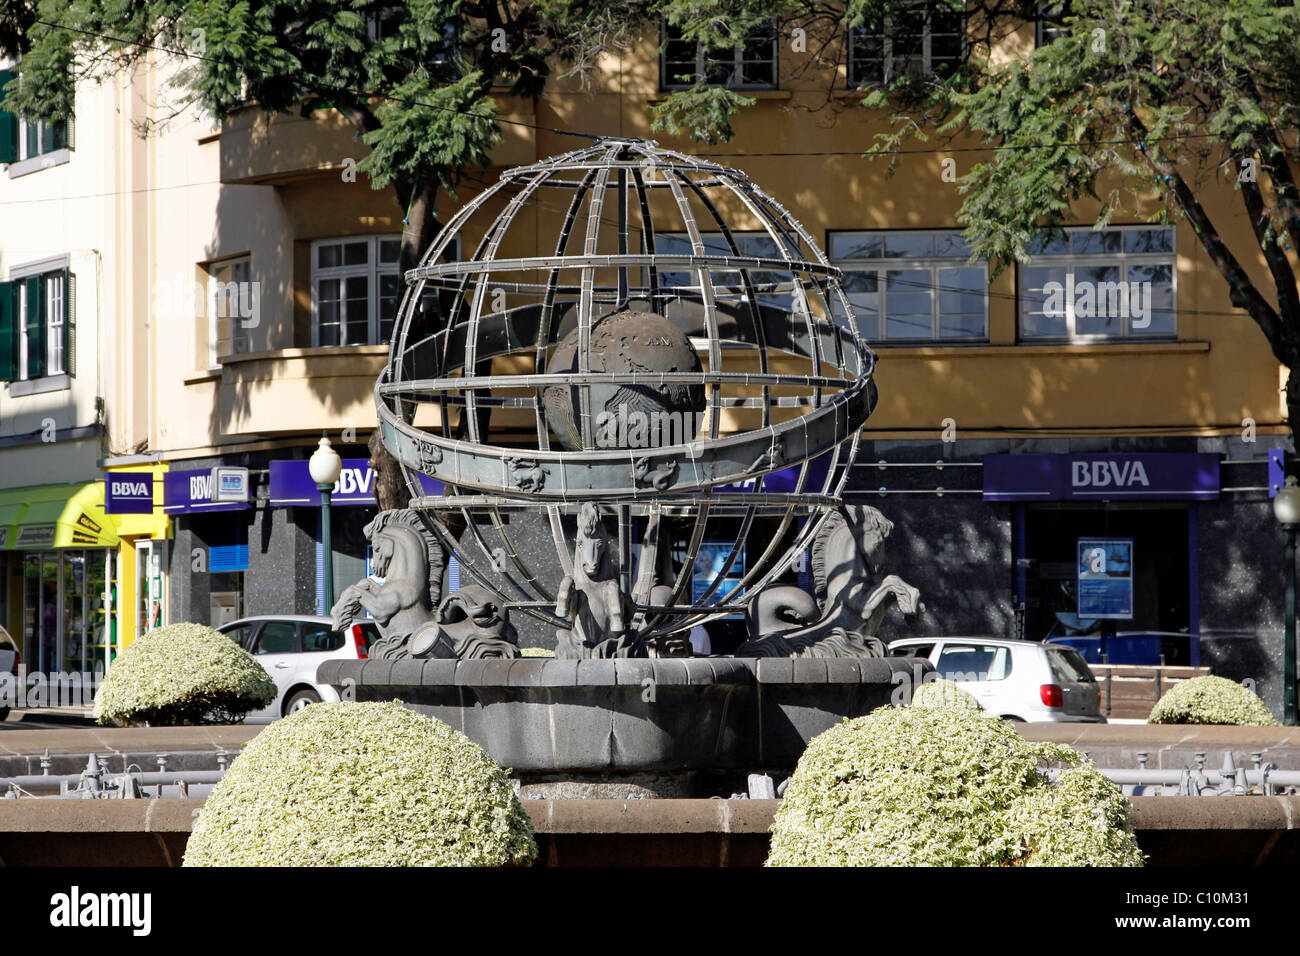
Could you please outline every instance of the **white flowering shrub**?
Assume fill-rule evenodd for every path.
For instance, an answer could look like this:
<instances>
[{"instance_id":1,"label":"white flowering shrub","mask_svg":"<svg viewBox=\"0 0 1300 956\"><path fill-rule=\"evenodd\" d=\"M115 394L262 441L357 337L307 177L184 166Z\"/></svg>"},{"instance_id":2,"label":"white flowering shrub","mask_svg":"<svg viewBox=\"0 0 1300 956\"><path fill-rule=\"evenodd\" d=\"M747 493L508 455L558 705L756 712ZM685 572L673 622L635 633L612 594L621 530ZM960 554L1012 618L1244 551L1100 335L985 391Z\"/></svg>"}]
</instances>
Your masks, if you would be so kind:
<instances>
[{"instance_id":1,"label":"white flowering shrub","mask_svg":"<svg viewBox=\"0 0 1300 956\"><path fill-rule=\"evenodd\" d=\"M1176 684L1160 698L1148 717L1148 724L1201 724L1277 726L1279 722L1255 693L1243 685L1222 677L1208 675L1189 679Z\"/></svg>"},{"instance_id":2,"label":"white flowering shrub","mask_svg":"<svg viewBox=\"0 0 1300 956\"><path fill-rule=\"evenodd\" d=\"M206 801L186 847L185 866L493 866L530 864L538 855L531 824L503 770L476 744L444 723L412 712L395 702L345 702L313 704L266 728L245 747Z\"/></svg>"},{"instance_id":3,"label":"white flowering shrub","mask_svg":"<svg viewBox=\"0 0 1300 956\"><path fill-rule=\"evenodd\" d=\"M94 718L101 724L162 726L237 722L252 710L268 706L277 698L277 687L261 665L229 637L198 623L178 623L140 635L118 656L106 674L94 702Z\"/></svg>"},{"instance_id":4,"label":"white flowering shrub","mask_svg":"<svg viewBox=\"0 0 1300 956\"><path fill-rule=\"evenodd\" d=\"M768 866L1075 866L1140 866L1144 860L1129 826L1127 802L1118 788L1069 747L1024 741L1006 722L978 711L948 707L883 708L829 729L810 742L791 779L773 825ZM1039 768L1050 761L1069 766L1055 786Z\"/></svg>"},{"instance_id":5,"label":"white flowering shrub","mask_svg":"<svg viewBox=\"0 0 1300 956\"><path fill-rule=\"evenodd\" d=\"M554 657L554 651L548 648L534 647L521 648L520 653L522 657L528 657L549 658Z\"/></svg>"},{"instance_id":6,"label":"white flowering shrub","mask_svg":"<svg viewBox=\"0 0 1300 956\"><path fill-rule=\"evenodd\" d=\"M911 707L953 707L966 710L979 711L983 709L977 699L955 682L945 679L922 682L912 694Z\"/></svg>"}]
</instances>

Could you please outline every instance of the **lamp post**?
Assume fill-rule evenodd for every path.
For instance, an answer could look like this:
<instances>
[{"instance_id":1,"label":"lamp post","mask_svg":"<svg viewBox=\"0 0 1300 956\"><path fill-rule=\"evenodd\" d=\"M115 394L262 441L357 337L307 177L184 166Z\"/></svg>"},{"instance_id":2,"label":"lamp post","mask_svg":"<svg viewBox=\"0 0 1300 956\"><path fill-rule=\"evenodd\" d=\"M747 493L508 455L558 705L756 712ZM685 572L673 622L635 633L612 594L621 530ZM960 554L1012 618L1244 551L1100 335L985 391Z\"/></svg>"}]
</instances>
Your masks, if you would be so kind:
<instances>
[{"instance_id":1,"label":"lamp post","mask_svg":"<svg viewBox=\"0 0 1300 956\"><path fill-rule=\"evenodd\" d=\"M316 450L308 460L309 473L321 495L321 529L323 556L324 598L325 613L329 613L334 603L331 518L331 492L341 473L342 461L327 437L322 437Z\"/></svg>"},{"instance_id":2,"label":"lamp post","mask_svg":"<svg viewBox=\"0 0 1300 956\"><path fill-rule=\"evenodd\" d=\"M1293 727L1297 724L1296 583L1295 551L1297 530L1300 525L1300 488L1294 475L1286 477L1285 487L1279 490L1273 500L1274 515L1284 529L1286 540L1284 565L1286 577L1285 592L1285 626L1283 656L1283 723Z\"/></svg>"}]
</instances>

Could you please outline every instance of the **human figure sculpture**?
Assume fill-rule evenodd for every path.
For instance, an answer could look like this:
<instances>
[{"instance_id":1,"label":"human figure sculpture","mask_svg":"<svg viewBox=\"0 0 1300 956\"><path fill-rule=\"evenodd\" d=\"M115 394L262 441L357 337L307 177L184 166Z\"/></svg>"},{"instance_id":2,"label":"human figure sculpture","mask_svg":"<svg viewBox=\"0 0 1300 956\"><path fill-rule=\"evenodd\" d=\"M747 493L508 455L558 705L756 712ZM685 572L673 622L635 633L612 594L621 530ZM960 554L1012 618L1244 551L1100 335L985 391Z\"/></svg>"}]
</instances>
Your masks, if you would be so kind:
<instances>
[{"instance_id":1,"label":"human figure sculpture","mask_svg":"<svg viewBox=\"0 0 1300 956\"><path fill-rule=\"evenodd\" d=\"M892 601L908 617L921 611L920 592L896 575L886 575L874 589L870 582L878 572L882 546L894 526L875 507L848 505L828 517L810 551L815 597L796 587L784 586L765 589L751 601L746 611L749 639L736 650L735 656L828 657L884 657L885 648L877 636L882 620Z\"/></svg>"},{"instance_id":2,"label":"human figure sculpture","mask_svg":"<svg viewBox=\"0 0 1300 956\"><path fill-rule=\"evenodd\" d=\"M634 605L620 587L617 570L597 507L589 502L582 504L578 517L572 572L563 578L557 596L555 614L571 622L569 629L557 629L556 658L645 657L646 653L643 643L626 629L633 619Z\"/></svg>"}]
</instances>

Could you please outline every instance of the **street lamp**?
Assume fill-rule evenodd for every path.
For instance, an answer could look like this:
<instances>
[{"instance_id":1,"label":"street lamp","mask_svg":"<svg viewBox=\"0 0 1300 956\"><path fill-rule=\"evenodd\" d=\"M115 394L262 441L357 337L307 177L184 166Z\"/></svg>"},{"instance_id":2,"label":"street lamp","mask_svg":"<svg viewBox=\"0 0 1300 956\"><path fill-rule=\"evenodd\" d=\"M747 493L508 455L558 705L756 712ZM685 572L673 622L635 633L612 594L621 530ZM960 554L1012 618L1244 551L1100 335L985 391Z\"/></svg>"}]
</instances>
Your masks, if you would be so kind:
<instances>
[{"instance_id":1,"label":"street lamp","mask_svg":"<svg viewBox=\"0 0 1300 956\"><path fill-rule=\"evenodd\" d=\"M1300 488L1294 475L1286 477L1285 487L1279 490L1273 500L1274 515L1284 529L1286 540L1284 565L1286 577L1285 598L1285 627L1283 657L1283 693L1284 725L1295 726L1297 722L1296 602L1296 578L1295 555L1296 535L1300 522Z\"/></svg>"},{"instance_id":2,"label":"street lamp","mask_svg":"<svg viewBox=\"0 0 1300 956\"><path fill-rule=\"evenodd\" d=\"M341 473L342 461L327 437L322 437L316 450L308 461L309 473L321 495L322 506L321 515L321 529L323 556L324 598L325 613L329 613L334 603L331 518L331 492Z\"/></svg>"}]
</instances>

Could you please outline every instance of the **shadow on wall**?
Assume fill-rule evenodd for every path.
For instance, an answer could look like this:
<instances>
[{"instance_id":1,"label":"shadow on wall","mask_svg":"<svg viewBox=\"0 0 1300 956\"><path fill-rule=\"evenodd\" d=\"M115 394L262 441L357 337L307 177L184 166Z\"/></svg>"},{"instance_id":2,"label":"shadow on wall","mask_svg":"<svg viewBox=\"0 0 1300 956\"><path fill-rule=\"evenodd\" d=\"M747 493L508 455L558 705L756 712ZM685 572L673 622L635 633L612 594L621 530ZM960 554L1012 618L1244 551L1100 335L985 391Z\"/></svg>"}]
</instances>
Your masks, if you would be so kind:
<instances>
[{"instance_id":1,"label":"shadow on wall","mask_svg":"<svg viewBox=\"0 0 1300 956\"><path fill-rule=\"evenodd\" d=\"M403 213L392 189L372 190L363 174L354 182L342 183L336 170L328 170L310 178L274 186L226 186L220 191L211 239L204 250L207 259L251 253L251 280L260 283L260 311L252 330L252 351L312 347L310 240L350 235L401 234ZM363 382L353 364L335 362L327 375L323 369L311 369L305 381L316 407L343 429L345 410L368 396L373 384L367 373ZM242 383L236 366L225 370L211 410L208 432L213 440L229 435L238 422L246 421L260 397L273 385L269 382ZM261 194L253 202L247 197L252 189Z\"/></svg>"},{"instance_id":2,"label":"shadow on wall","mask_svg":"<svg viewBox=\"0 0 1300 956\"><path fill-rule=\"evenodd\" d=\"M980 500L916 496L917 500L865 498L896 524L886 547L881 573L894 573L921 590L924 610L913 623L892 612L885 617L881 637L888 640L927 635L1013 636L1015 623L1010 586L1011 526L1006 506L991 507Z\"/></svg>"},{"instance_id":3,"label":"shadow on wall","mask_svg":"<svg viewBox=\"0 0 1300 956\"><path fill-rule=\"evenodd\" d=\"M1253 681L1257 691L1274 713L1281 713L1281 667L1283 619L1283 536L1272 515L1269 500L1255 502L1225 501L1200 504L1198 521L1202 664L1210 666L1215 674L1237 681Z\"/></svg>"}]
</instances>

